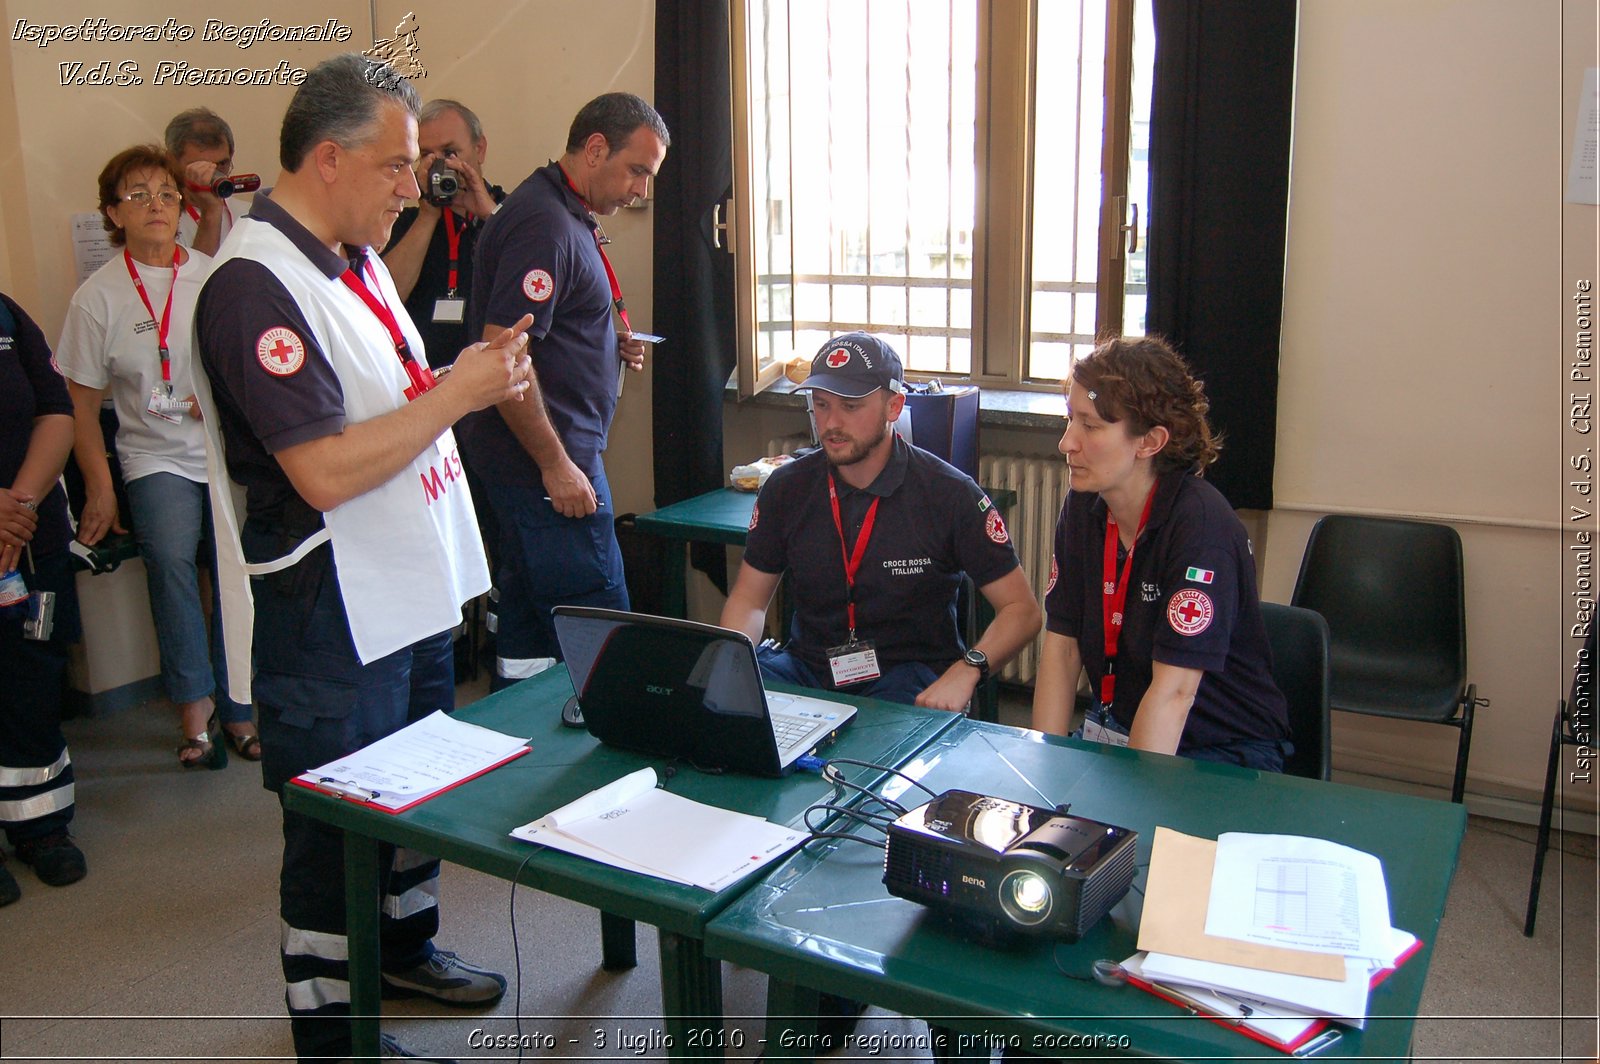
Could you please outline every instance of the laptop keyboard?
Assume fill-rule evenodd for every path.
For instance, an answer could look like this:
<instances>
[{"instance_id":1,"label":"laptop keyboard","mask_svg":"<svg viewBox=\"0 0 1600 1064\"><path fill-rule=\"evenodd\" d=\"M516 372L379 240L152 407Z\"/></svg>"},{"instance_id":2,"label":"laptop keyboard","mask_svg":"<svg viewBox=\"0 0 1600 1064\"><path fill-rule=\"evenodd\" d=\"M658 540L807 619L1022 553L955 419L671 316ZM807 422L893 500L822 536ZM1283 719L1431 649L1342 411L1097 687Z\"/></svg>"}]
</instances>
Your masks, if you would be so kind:
<instances>
[{"instance_id":1,"label":"laptop keyboard","mask_svg":"<svg viewBox=\"0 0 1600 1064\"><path fill-rule=\"evenodd\" d=\"M817 721L812 719L773 714L771 720L778 745L782 749L787 749L799 742L816 727Z\"/></svg>"}]
</instances>

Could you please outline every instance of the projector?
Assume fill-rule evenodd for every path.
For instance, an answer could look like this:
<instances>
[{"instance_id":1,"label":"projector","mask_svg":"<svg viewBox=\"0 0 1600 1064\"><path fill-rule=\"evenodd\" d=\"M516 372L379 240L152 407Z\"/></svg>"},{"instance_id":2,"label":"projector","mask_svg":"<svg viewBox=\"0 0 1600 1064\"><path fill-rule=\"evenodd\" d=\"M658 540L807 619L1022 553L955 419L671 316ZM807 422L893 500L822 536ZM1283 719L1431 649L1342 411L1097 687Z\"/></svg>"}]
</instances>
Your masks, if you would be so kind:
<instances>
[{"instance_id":1,"label":"projector","mask_svg":"<svg viewBox=\"0 0 1600 1064\"><path fill-rule=\"evenodd\" d=\"M1064 813L961 790L950 790L899 817L888 829L883 882L891 894L925 905L974 928L993 940L1020 934L1077 941L1130 890L1136 871L1136 832Z\"/></svg>"}]
</instances>

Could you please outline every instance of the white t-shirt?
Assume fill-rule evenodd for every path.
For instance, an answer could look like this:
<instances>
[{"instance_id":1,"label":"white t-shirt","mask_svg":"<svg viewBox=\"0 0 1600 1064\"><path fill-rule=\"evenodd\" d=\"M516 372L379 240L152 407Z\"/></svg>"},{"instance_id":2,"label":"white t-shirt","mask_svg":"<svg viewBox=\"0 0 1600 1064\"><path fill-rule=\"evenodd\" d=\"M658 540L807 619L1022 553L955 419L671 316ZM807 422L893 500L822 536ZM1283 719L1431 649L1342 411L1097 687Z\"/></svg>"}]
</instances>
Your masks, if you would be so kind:
<instances>
[{"instance_id":1,"label":"white t-shirt","mask_svg":"<svg viewBox=\"0 0 1600 1064\"><path fill-rule=\"evenodd\" d=\"M199 483L206 483L204 432L199 420L185 416L175 424L148 411L155 388L164 391L158 342L158 320L153 320L129 277L123 255L119 253L87 279L73 296L55 355L63 376L85 388L108 389L120 422L115 444L126 481L158 472L169 472ZM201 286L211 270L212 259L190 249L176 279L168 337L172 396L180 400L192 394L192 320ZM163 312L174 275L170 266L155 267L135 262L157 319Z\"/></svg>"}]
</instances>

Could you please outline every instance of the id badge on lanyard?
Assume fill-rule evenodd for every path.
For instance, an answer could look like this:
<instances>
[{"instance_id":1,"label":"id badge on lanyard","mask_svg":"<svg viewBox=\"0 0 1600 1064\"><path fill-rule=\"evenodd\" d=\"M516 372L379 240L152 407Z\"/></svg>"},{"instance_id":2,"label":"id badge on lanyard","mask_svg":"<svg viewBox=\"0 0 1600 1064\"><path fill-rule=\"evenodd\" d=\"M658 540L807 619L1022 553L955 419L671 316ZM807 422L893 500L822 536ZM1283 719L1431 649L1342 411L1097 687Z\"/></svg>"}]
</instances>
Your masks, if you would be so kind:
<instances>
[{"instance_id":1,"label":"id badge on lanyard","mask_svg":"<svg viewBox=\"0 0 1600 1064\"><path fill-rule=\"evenodd\" d=\"M461 230L457 230L453 209L446 207L443 212L447 236L448 262L447 294L435 300L432 318L433 323L450 324L459 324L464 321L465 301L458 295L459 281L458 267L460 250ZM472 224L469 216L467 225Z\"/></svg>"},{"instance_id":2,"label":"id badge on lanyard","mask_svg":"<svg viewBox=\"0 0 1600 1064\"><path fill-rule=\"evenodd\" d=\"M846 643L827 650L833 684L836 688L878 678L881 674L873 641L857 639L854 591L855 579L871 536L880 499L874 498L867 512L853 549L846 547L836 485L831 469L828 475L828 487L832 515L839 537L848 593L847 607L848 639Z\"/></svg>"},{"instance_id":3,"label":"id badge on lanyard","mask_svg":"<svg viewBox=\"0 0 1600 1064\"><path fill-rule=\"evenodd\" d=\"M1113 717L1108 706L1097 702L1086 714L1082 730L1082 738L1092 742L1121 747L1128 747L1130 736Z\"/></svg>"}]
</instances>

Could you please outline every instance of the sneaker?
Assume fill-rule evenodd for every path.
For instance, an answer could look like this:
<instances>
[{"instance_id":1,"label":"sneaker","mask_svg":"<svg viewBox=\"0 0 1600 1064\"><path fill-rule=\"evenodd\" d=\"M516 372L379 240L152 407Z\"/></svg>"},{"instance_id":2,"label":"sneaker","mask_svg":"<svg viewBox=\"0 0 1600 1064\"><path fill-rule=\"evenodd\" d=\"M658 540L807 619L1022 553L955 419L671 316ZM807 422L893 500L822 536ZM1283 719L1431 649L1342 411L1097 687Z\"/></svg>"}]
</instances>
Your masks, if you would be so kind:
<instances>
[{"instance_id":1,"label":"sneaker","mask_svg":"<svg viewBox=\"0 0 1600 1064\"><path fill-rule=\"evenodd\" d=\"M498 1001L506 991L508 981L502 975L479 968L461 960L453 951L436 951L427 961L407 971L383 974L382 996L387 999L426 997L447 1005L462 1007L488 1006Z\"/></svg>"},{"instance_id":2,"label":"sneaker","mask_svg":"<svg viewBox=\"0 0 1600 1064\"><path fill-rule=\"evenodd\" d=\"M64 830L35 839L25 840L16 845L17 855L22 862L31 865L40 880L51 886L64 886L82 879L86 873L86 859Z\"/></svg>"},{"instance_id":3,"label":"sneaker","mask_svg":"<svg viewBox=\"0 0 1600 1064\"><path fill-rule=\"evenodd\" d=\"M20 899L21 894L20 887L15 878L5 866L5 857L0 853L0 907L10 904Z\"/></svg>"},{"instance_id":4,"label":"sneaker","mask_svg":"<svg viewBox=\"0 0 1600 1064\"><path fill-rule=\"evenodd\" d=\"M400 1058L430 1061L434 1064L459 1064L455 1059L422 1057L408 1049L391 1035L384 1033L380 1033L380 1059L393 1059Z\"/></svg>"}]
</instances>

